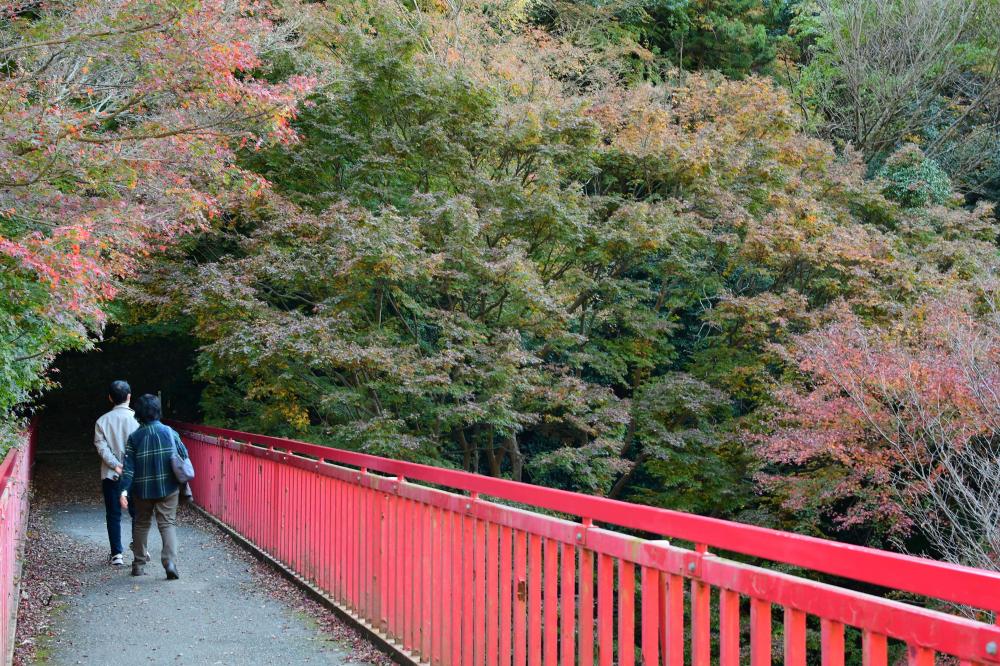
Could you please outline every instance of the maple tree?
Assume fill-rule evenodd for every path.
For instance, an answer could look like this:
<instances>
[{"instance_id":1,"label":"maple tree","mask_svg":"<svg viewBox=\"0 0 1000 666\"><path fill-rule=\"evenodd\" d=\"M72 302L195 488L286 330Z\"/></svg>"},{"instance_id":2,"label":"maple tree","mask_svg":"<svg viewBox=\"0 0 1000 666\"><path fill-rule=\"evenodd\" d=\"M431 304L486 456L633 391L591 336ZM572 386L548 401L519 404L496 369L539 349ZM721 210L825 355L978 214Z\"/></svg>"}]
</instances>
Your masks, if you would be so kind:
<instances>
[{"instance_id":1,"label":"maple tree","mask_svg":"<svg viewBox=\"0 0 1000 666\"><path fill-rule=\"evenodd\" d=\"M957 563L992 569L1000 566L998 439L1000 352L995 284L984 284L978 294L956 291L923 300L895 325L870 326L849 315L805 337L798 346L799 365L809 380L803 390L782 392L777 428L761 445L761 453L776 466L763 473L763 481L781 495L787 509L812 515L833 514L838 526L872 525L900 545L917 528L939 555Z\"/></svg>"},{"instance_id":2,"label":"maple tree","mask_svg":"<svg viewBox=\"0 0 1000 666\"><path fill-rule=\"evenodd\" d=\"M123 0L114 2L6 2L0 5L0 136L0 386L0 414L5 414L45 381L44 368L61 349L87 347L106 319L105 309L121 280L140 270L146 257L188 232L207 227L231 201L263 189L263 180L233 166L234 149L244 144L295 139L289 125L298 99L313 86L311 77L299 75L273 84L254 75L263 64L262 55L291 47L286 30L266 3L213 0L154 2Z\"/></svg>"}]
</instances>

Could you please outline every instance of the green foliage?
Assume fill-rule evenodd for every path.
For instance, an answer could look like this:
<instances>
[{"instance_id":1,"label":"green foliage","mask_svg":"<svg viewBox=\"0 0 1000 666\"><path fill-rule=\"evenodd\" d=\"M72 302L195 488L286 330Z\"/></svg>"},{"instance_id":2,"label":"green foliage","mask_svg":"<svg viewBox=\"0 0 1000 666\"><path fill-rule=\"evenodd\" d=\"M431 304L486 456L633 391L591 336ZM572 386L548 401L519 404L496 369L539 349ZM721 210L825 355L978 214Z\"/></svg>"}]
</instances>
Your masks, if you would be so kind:
<instances>
[{"instance_id":1,"label":"green foliage","mask_svg":"<svg viewBox=\"0 0 1000 666\"><path fill-rule=\"evenodd\" d=\"M951 180L941 167L934 160L927 158L917 146L907 145L892 155L875 175L883 182L882 192L885 196L908 208L925 206L931 203L942 205L950 202L954 196Z\"/></svg>"},{"instance_id":2,"label":"green foliage","mask_svg":"<svg viewBox=\"0 0 1000 666\"><path fill-rule=\"evenodd\" d=\"M746 464L741 447L730 440L720 428L732 417L732 405L726 394L686 374L670 373L647 383L638 391L634 403L634 428L631 434L634 464L628 490L622 493L630 500L704 514L735 515L746 503L746 498L738 497L746 488L742 480Z\"/></svg>"},{"instance_id":3,"label":"green foliage","mask_svg":"<svg viewBox=\"0 0 1000 666\"><path fill-rule=\"evenodd\" d=\"M663 80L664 71L671 68L696 71L715 70L731 77L742 78L751 74L770 71L784 38L782 34L789 2L782 0L612 0L595 3L584 0L569 2L545 2L536 6L535 18L540 24L566 35L576 43L619 57L623 61L622 70L630 76L656 81Z\"/></svg>"},{"instance_id":4,"label":"green foliage","mask_svg":"<svg viewBox=\"0 0 1000 666\"><path fill-rule=\"evenodd\" d=\"M22 269L13 259L0 255L0 436L0 456L6 450L4 443L20 424L16 409L30 402L33 396L51 385L44 373L54 353L68 349L87 349L90 345L84 323L70 317L57 317L52 315L53 297L45 285L39 283L33 272Z\"/></svg>"},{"instance_id":5,"label":"green foliage","mask_svg":"<svg viewBox=\"0 0 1000 666\"><path fill-rule=\"evenodd\" d=\"M960 192L995 195L996 177L1000 170L1000 105L1000 71L996 66L1000 32L1000 5L994 0L942 3L931 0L823 0L798 3L788 29L788 60L779 75L796 94L802 114L814 132L860 151L874 172L888 157L914 143L945 173ZM940 196L947 186L932 166L924 165L925 172L903 175L892 191L918 205ZM925 181L933 192L909 195L909 180Z\"/></svg>"},{"instance_id":6,"label":"green foliage","mask_svg":"<svg viewBox=\"0 0 1000 666\"><path fill-rule=\"evenodd\" d=\"M717 70L728 76L739 77L765 70L772 64L777 52L775 38L772 34L779 17L778 13L783 3L771 0L688 0L683 2L660 2L650 8L651 25L648 38L671 62L685 69L702 70L708 69Z\"/></svg>"},{"instance_id":7,"label":"green foliage","mask_svg":"<svg viewBox=\"0 0 1000 666\"><path fill-rule=\"evenodd\" d=\"M867 179L862 161L806 134L789 95L764 78L692 74L657 85L626 86L608 57L580 47L579 35L525 30L517 22L499 25L488 9L469 6L457 24L448 12L424 11L418 18L393 6L322 15L323 65L331 80L296 120L299 143L242 154L243 164L272 180L274 195L231 210L223 228L189 242L186 252L148 278L145 297L189 318L201 345L198 372L207 385L203 407L213 421L398 457L719 515L758 510L752 459L740 433L792 373L786 347L844 303L868 319L891 316L894 307L944 279L981 270L989 229L982 215L951 208L899 206Z\"/></svg>"},{"instance_id":8,"label":"green foliage","mask_svg":"<svg viewBox=\"0 0 1000 666\"><path fill-rule=\"evenodd\" d=\"M266 145L243 135L233 168L229 144L186 144L175 172L189 178L199 219L158 260L147 259L149 236L92 256L143 267L130 283L127 306L100 304L86 314L60 319L54 298L10 252L0 255L0 311L11 314L0 330L0 412L11 410L43 386L44 359L33 352L85 345L105 314L134 323L133 335L165 334L195 338L205 413L219 423L386 455L723 516L753 515L755 520L819 521L823 514L769 517L753 478L760 471L747 435L769 429L768 416L785 387L799 379L797 342L848 313L866 325L886 324L927 295L983 278L996 268L996 219L989 203L966 209L952 192L998 181L986 62L996 36L962 22L954 45L933 53L925 70L890 76L896 52L888 48L855 62L838 41L854 9L865 21L878 14L880 1L642 0L559 2L374 2L288 8L298 42L287 41L232 82L299 81L298 74L322 73L296 116L284 105L270 118L286 140ZM123 160L114 174L85 170L96 199L128 190L134 164ZM902 35L912 2L892 5L890 37ZM25 236L24 219L0 217L0 238ZM815 487L835 482L844 471L833 466ZM851 81L851 61L865 65L862 81ZM926 98L906 80L933 83ZM868 31L858 37L866 48L882 44Z\"/></svg>"},{"instance_id":9,"label":"green foliage","mask_svg":"<svg viewBox=\"0 0 1000 666\"><path fill-rule=\"evenodd\" d=\"M45 376L49 365L60 351L90 349L106 322L110 302L125 279L141 268L145 258L195 228L206 228L230 201L255 194L261 180L233 167L235 145L293 140L287 125L298 97L310 89L312 78L299 75L276 85L255 79L251 72L259 66L258 48L281 52L275 25L245 4L192 1L176 3L4 3L0 8L3 73L0 82L0 428L17 417L35 394L52 383Z\"/></svg>"}]
</instances>

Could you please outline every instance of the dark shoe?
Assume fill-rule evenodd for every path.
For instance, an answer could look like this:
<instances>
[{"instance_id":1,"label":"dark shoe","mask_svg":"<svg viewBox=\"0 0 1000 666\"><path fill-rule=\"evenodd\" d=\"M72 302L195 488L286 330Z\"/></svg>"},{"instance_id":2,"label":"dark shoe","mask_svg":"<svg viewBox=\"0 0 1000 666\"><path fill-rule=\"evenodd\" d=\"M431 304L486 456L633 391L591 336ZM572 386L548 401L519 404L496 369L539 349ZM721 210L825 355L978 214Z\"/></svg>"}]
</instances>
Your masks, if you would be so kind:
<instances>
[{"instance_id":1,"label":"dark shoe","mask_svg":"<svg viewBox=\"0 0 1000 666\"><path fill-rule=\"evenodd\" d=\"M137 562L133 562L132 566L131 575L136 577L146 575L143 563Z\"/></svg>"},{"instance_id":2,"label":"dark shoe","mask_svg":"<svg viewBox=\"0 0 1000 666\"><path fill-rule=\"evenodd\" d=\"M171 561L167 561L169 562L164 563L164 567L166 574L167 580L175 580L179 578L179 574L178 573L175 564Z\"/></svg>"}]
</instances>

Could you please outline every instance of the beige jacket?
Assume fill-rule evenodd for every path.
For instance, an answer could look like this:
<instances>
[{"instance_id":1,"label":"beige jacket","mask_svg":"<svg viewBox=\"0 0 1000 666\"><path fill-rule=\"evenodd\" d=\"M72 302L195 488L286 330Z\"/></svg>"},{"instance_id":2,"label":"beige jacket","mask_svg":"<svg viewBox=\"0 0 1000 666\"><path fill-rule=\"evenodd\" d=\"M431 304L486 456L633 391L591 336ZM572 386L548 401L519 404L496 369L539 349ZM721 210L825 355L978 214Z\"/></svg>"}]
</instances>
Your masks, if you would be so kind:
<instances>
[{"instance_id":1,"label":"beige jacket","mask_svg":"<svg viewBox=\"0 0 1000 666\"><path fill-rule=\"evenodd\" d=\"M101 461L101 479L113 479L117 477L115 468L123 465L126 443L130 434L139 428L139 424L135 418L133 410L124 404L116 406L97 420L95 427L94 443Z\"/></svg>"}]
</instances>

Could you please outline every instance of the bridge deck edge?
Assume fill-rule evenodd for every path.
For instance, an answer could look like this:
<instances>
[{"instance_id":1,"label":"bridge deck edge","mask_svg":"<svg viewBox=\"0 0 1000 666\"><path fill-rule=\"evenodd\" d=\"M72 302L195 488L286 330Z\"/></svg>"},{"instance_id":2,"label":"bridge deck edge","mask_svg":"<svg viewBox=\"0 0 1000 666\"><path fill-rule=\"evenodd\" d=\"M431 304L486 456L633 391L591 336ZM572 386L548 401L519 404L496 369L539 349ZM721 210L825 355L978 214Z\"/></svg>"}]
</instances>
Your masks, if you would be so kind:
<instances>
[{"instance_id":1,"label":"bridge deck edge","mask_svg":"<svg viewBox=\"0 0 1000 666\"><path fill-rule=\"evenodd\" d=\"M385 654L396 663L402 666L421 666L425 663L418 660L414 656L373 627L367 622L340 605L320 589L302 577L255 544L196 504L189 504L192 508L212 523L215 527L228 536L242 548L255 557L273 568L312 597L316 601L335 614L339 619L359 632L381 652Z\"/></svg>"}]
</instances>

